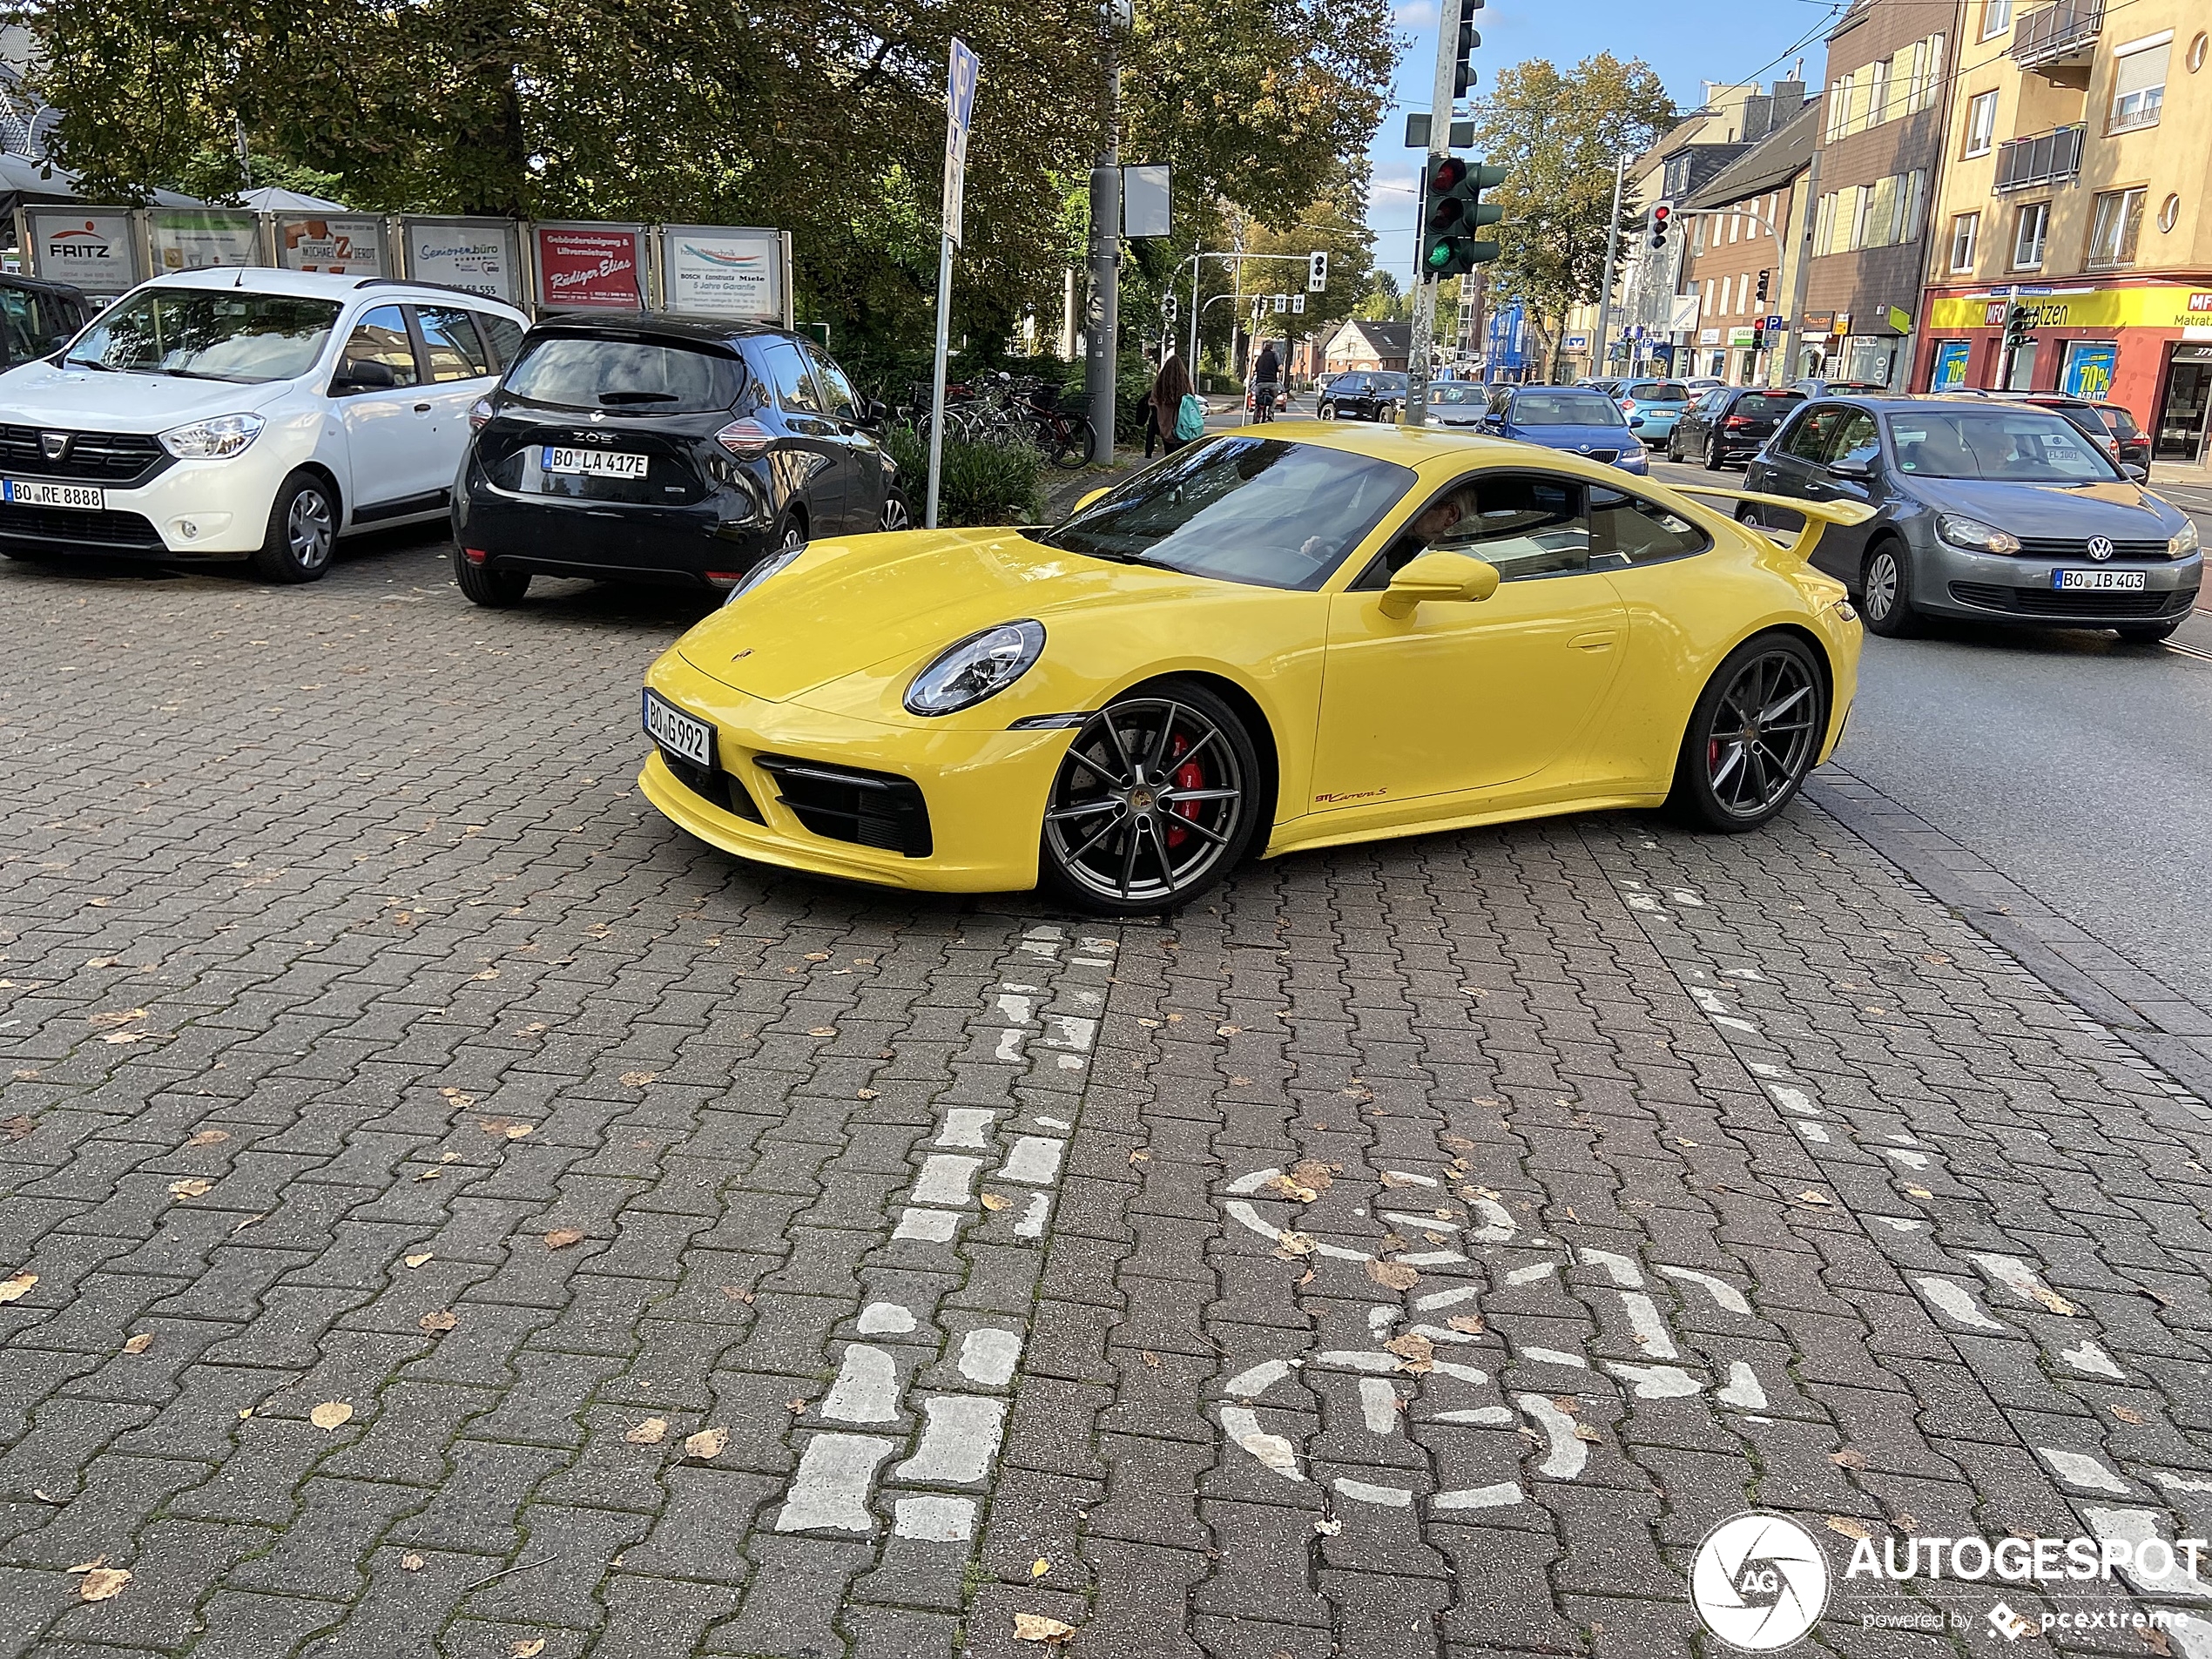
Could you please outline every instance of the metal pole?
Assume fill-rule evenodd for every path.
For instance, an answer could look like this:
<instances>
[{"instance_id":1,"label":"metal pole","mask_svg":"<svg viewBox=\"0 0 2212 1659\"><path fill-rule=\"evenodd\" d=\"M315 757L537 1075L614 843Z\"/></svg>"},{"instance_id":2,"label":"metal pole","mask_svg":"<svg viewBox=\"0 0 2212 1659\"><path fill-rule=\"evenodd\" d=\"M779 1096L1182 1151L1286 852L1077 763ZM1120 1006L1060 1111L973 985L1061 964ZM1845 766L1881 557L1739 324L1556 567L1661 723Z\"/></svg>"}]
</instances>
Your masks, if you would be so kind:
<instances>
[{"instance_id":1,"label":"metal pole","mask_svg":"<svg viewBox=\"0 0 2212 1659\"><path fill-rule=\"evenodd\" d=\"M1093 462L1112 464L1116 410L1120 182L1118 158L1118 93L1117 33L1111 4L1100 7L1099 24L1103 71L1100 150L1091 178L1089 259L1091 291L1088 320L1086 400L1094 437Z\"/></svg>"},{"instance_id":2,"label":"metal pole","mask_svg":"<svg viewBox=\"0 0 2212 1659\"><path fill-rule=\"evenodd\" d=\"M1432 96L1428 154L1424 167L1424 187L1415 233L1416 282L1409 348L1406 395L1400 411L1400 425L1418 428L1425 426L1439 283L1420 268L1426 217L1426 181L1436 161L1448 155L1459 35L1457 6L1440 3Z\"/></svg>"},{"instance_id":3,"label":"metal pole","mask_svg":"<svg viewBox=\"0 0 2212 1659\"><path fill-rule=\"evenodd\" d=\"M1200 282L1204 253L1193 253L1192 297L1190 336L1190 354L1185 368L1192 381L1192 391L1197 391L1199 338Z\"/></svg>"},{"instance_id":4,"label":"metal pole","mask_svg":"<svg viewBox=\"0 0 2212 1659\"><path fill-rule=\"evenodd\" d=\"M1592 378L1604 378L1609 361L1609 334L1615 260L1618 248L1622 201L1627 157L1617 157L1606 256L1603 270L1603 286L1596 330Z\"/></svg>"},{"instance_id":5,"label":"metal pole","mask_svg":"<svg viewBox=\"0 0 2212 1659\"><path fill-rule=\"evenodd\" d=\"M1791 294L1789 314L1785 319L1782 383L1785 387L1798 378L1794 361L1797 353L1808 287L1812 239L1817 219L1822 152L1816 147L1811 153L1805 179L1803 223L1797 261L1791 274ZM1783 237L1777 233L1778 246Z\"/></svg>"},{"instance_id":6,"label":"metal pole","mask_svg":"<svg viewBox=\"0 0 2212 1659\"><path fill-rule=\"evenodd\" d=\"M953 244L950 235L941 233L933 375L933 395L924 528L934 530L938 523L948 340L949 307L953 266Z\"/></svg>"}]
</instances>

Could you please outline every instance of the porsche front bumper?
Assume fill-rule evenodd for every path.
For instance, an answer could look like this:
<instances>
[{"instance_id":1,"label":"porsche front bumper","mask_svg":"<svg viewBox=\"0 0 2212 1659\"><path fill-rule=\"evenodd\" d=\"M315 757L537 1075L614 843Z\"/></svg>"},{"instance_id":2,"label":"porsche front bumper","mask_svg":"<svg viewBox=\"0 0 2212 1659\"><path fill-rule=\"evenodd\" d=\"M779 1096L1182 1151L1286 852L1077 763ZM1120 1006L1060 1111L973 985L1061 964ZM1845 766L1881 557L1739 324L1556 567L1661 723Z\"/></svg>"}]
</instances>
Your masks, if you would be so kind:
<instances>
[{"instance_id":1,"label":"porsche front bumper","mask_svg":"<svg viewBox=\"0 0 2212 1659\"><path fill-rule=\"evenodd\" d=\"M1042 811L1054 776L1072 735L1068 730L1021 732L923 723L896 726L755 698L706 678L671 653L647 673L647 688L715 729L715 772L738 789L693 773L689 781L657 750L638 775L648 802L690 834L736 856L813 873L915 890L953 892L1024 891L1036 886ZM806 780L838 777L914 786L926 817L921 835L894 833L890 815L860 823L806 794Z\"/></svg>"}]
</instances>

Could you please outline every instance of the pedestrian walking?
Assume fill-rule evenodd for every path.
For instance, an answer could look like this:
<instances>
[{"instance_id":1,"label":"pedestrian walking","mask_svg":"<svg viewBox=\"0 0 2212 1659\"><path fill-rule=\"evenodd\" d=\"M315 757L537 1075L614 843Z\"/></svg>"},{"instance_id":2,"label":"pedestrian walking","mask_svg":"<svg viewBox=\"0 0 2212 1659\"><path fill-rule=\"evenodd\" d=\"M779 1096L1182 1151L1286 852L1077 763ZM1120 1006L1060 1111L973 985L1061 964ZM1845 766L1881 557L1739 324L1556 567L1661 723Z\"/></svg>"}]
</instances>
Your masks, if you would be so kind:
<instances>
[{"instance_id":1,"label":"pedestrian walking","mask_svg":"<svg viewBox=\"0 0 2212 1659\"><path fill-rule=\"evenodd\" d=\"M1147 399L1146 459L1151 458L1155 436L1160 441L1163 454L1171 455L1203 431L1204 407L1195 395L1189 375L1177 354L1170 356L1161 368ZM1185 406L1196 405L1194 419Z\"/></svg>"},{"instance_id":2,"label":"pedestrian walking","mask_svg":"<svg viewBox=\"0 0 2212 1659\"><path fill-rule=\"evenodd\" d=\"M1258 356L1253 364L1253 412L1256 421L1271 421L1273 417L1276 390L1280 376L1280 364L1272 340L1264 342Z\"/></svg>"}]
</instances>

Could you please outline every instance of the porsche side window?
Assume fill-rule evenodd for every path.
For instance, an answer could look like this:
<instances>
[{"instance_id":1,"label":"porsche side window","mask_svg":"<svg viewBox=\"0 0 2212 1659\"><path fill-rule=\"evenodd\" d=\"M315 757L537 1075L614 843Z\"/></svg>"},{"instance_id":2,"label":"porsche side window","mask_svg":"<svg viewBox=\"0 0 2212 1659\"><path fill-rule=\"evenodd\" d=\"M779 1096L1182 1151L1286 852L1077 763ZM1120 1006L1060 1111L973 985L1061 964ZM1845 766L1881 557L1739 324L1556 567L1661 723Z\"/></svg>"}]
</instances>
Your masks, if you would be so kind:
<instances>
[{"instance_id":1,"label":"porsche side window","mask_svg":"<svg viewBox=\"0 0 2212 1659\"><path fill-rule=\"evenodd\" d=\"M1587 572L1589 567L1589 538L1583 512L1582 487L1576 482L1542 474L1479 475L1433 498L1352 587L1359 591L1386 587L1391 576L1424 551L1463 551L1495 565L1504 581Z\"/></svg>"},{"instance_id":2,"label":"porsche side window","mask_svg":"<svg viewBox=\"0 0 2212 1659\"><path fill-rule=\"evenodd\" d=\"M1589 533L1590 563L1593 568L1617 568L1668 561L1703 552L1712 545L1710 537L1692 523L1658 502L1621 490L1594 485L1589 491Z\"/></svg>"}]
</instances>

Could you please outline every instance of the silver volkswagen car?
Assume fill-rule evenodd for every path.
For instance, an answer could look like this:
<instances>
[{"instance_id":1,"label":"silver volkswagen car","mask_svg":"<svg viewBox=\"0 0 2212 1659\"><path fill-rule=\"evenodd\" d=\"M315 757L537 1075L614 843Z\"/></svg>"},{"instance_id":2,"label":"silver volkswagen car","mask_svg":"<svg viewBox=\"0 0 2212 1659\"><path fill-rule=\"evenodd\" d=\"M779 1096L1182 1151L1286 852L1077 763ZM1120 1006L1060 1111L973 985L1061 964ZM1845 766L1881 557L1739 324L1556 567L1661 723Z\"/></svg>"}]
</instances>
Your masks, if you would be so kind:
<instances>
[{"instance_id":1,"label":"silver volkswagen car","mask_svg":"<svg viewBox=\"0 0 2212 1659\"><path fill-rule=\"evenodd\" d=\"M2198 531L2184 514L2143 487L2063 417L2027 406L1947 399L1861 396L1814 401L1798 411L1748 466L1748 488L1784 498L1862 502L1878 509L1869 523L1830 531L1818 543L1814 563L1851 586L1871 631L1902 637L1925 617L2114 631L2133 644L2162 641L2190 614L2203 570ZM1778 518L1777 511L1747 504L1743 516L1753 523Z\"/></svg>"}]
</instances>

